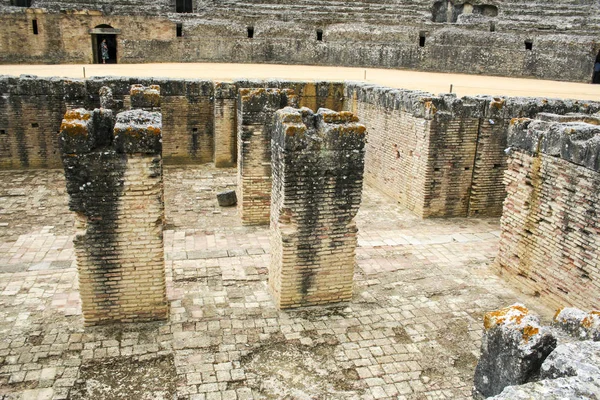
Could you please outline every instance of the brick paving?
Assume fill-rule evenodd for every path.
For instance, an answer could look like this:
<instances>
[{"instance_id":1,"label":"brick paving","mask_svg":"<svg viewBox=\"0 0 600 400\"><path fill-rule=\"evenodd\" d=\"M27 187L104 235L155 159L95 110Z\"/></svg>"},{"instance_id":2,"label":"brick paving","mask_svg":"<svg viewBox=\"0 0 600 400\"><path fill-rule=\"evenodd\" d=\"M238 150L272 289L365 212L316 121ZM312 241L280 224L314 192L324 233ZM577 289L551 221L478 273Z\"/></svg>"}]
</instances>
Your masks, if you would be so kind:
<instances>
[{"instance_id":1,"label":"brick paving","mask_svg":"<svg viewBox=\"0 0 600 400\"><path fill-rule=\"evenodd\" d=\"M347 303L282 312L275 309L266 284L269 261L268 227L242 227L235 208L218 208L214 193L235 186L235 170L204 167L168 167L165 171L166 232L164 237L170 318L168 322L83 328L73 244L73 217L68 210L62 170L0 172L0 345L0 399L191 399L470 399L472 376L479 352L483 312L521 300L544 317L553 312L535 299L521 295L488 269L498 248L499 219L419 219L367 186L358 218L359 238L353 300Z\"/></svg>"}]
</instances>

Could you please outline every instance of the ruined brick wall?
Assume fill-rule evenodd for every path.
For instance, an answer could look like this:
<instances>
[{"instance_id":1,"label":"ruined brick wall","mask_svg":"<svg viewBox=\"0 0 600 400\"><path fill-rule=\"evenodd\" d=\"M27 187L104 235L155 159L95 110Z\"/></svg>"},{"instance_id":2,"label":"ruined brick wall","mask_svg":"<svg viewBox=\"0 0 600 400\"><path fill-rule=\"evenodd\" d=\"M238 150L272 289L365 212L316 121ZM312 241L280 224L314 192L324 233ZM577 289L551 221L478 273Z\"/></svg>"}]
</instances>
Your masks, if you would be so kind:
<instances>
[{"instance_id":1,"label":"ruined brick wall","mask_svg":"<svg viewBox=\"0 0 600 400\"><path fill-rule=\"evenodd\" d=\"M352 293L357 229L354 219L360 205L363 179L365 127L357 122L357 118L349 112L338 113L321 108L316 115L306 108L300 110L286 108L277 112L272 144L273 187L271 210L271 266L269 270L269 285L278 307L285 308L336 302L351 299Z\"/></svg>"},{"instance_id":2,"label":"ruined brick wall","mask_svg":"<svg viewBox=\"0 0 600 400\"><path fill-rule=\"evenodd\" d=\"M531 98L512 98L466 97L459 99L451 95L437 96L417 91L400 90L359 83L347 83L345 109L353 111L367 127L369 133L366 156L365 177L366 182L394 198L404 207L423 217L500 216L502 211L502 204L506 193L502 181L502 175L506 167L506 147L507 127L512 117L532 117L544 111L593 113L598 110L599 104Z\"/></svg>"},{"instance_id":3,"label":"ruined brick wall","mask_svg":"<svg viewBox=\"0 0 600 400\"><path fill-rule=\"evenodd\" d=\"M68 106L83 106L83 85L74 84L58 79L46 79L40 80L28 77L17 78L1 77L0 82L0 168L7 169L30 168L57 168L61 166L59 146L59 128L64 114Z\"/></svg>"},{"instance_id":4,"label":"ruined brick wall","mask_svg":"<svg viewBox=\"0 0 600 400\"><path fill-rule=\"evenodd\" d=\"M237 193L239 214L243 224L250 225L268 225L270 221L270 209L272 180L271 161L271 135L273 128L273 119L276 111L287 106L296 106L297 98L291 89L249 89L241 88L237 100L238 149L237 166Z\"/></svg>"},{"instance_id":5,"label":"ruined brick wall","mask_svg":"<svg viewBox=\"0 0 600 400\"><path fill-rule=\"evenodd\" d=\"M516 119L511 124L509 142L511 149L504 181L508 192L501 221L501 234L496 266L504 277L517 283L533 294L544 297L547 301L561 307L567 305L588 308L597 307L600 294L600 223L598 217L600 210L600 195L598 189L600 182L600 130L595 125L573 122L565 123L524 119Z\"/></svg>"},{"instance_id":6,"label":"ruined brick wall","mask_svg":"<svg viewBox=\"0 0 600 400\"><path fill-rule=\"evenodd\" d=\"M79 286L85 323L91 325L115 322L138 322L166 318L168 314L166 295L162 226L164 215L162 173L162 161L160 155L160 114L137 110L123 112L116 116L116 123L111 110L97 109L92 112L81 109L67 111L61 124L61 145L70 209L75 212L78 231L74 240L79 278Z\"/></svg>"},{"instance_id":7,"label":"ruined brick wall","mask_svg":"<svg viewBox=\"0 0 600 400\"><path fill-rule=\"evenodd\" d=\"M338 82L239 81L230 83L216 82L205 80L102 77L83 80L73 79L22 77L17 78L2 76L0 80L0 168L55 168L61 165L57 142L62 117L67 109L81 107L92 109L100 107L100 91L104 86L110 90L113 100L111 109L116 112L129 109L132 104L130 93L131 84L140 84L146 86L157 85L161 87L160 104L163 120L163 157L167 164L193 164L214 162L217 167L231 167L236 165L237 153L237 90L241 87L269 87L294 90L299 96L299 104L315 109L322 106L341 111L343 105L344 83Z\"/></svg>"}]
</instances>

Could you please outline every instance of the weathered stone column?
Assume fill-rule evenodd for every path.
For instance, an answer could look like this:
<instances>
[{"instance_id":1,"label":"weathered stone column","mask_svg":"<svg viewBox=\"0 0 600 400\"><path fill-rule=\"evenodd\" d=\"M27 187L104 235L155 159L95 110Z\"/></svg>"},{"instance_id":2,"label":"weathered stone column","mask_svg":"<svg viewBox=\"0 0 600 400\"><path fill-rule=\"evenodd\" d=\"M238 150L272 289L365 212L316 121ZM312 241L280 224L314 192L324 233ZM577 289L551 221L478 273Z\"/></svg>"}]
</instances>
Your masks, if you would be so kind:
<instances>
[{"instance_id":1,"label":"weathered stone column","mask_svg":"<svg viewBox=\"0 0 600 400\"><path fill-rule=\"evenodd\" d=\"M247 225L269 225L272 178L271 180L271 136L274 115L276 111L287 106L295 106L297 100L292 89L260 89L240 89L237 102L238 106L237 117L238 152L237 162L238 166L238 183L237 187L238 209L242 222Z\"/></svg>"},{"instance_id":2,"label":"weathered stone column","mask_svg":"<svg viewBox=\"0 0 600 400\"><path fill-rule=\"evenodd\" d=\"M216 167L232 167L236 165L236 157L237 153L236 148L236 106L237 88L235 84L216 82L214 90L214 160Z\"/></svg>"},{"instance_id":3,"label":"weathered stone column","mask_svg":"<svg viewBox=\"0 0 600 400\"><path fill-rule=\"evenodd\" d=\"M277 111L272 140L272 162L273 182L271 212L271 267L269 273L269 284L278 307L287 308L336 302L351 299L352 293L357 229L354 218L360 206L362 189L364 161L365 128L354 115L348 112L335 112L321 108L316 115L306 108L299 110L288 107Z\"/></svg>"},{"instance_id":4,"label":"weathered stone column","mask_svg":"<svg viewBox=\"0 0 600 400\"><path fill-rule=\"evenodd\" d=\"M89 325L116 322L136 322L167 318L168 313L166 294L162 225L164 216L161 149L161 117L159 113L135 110L117 114L113 133L114 118L111 111L102 109L91 112L79 109L66 112L61 127L61 149L71 210L76 212L78 232L74 240L77 259L82 306L85 323Z\"/></svg>"}]
</instances>

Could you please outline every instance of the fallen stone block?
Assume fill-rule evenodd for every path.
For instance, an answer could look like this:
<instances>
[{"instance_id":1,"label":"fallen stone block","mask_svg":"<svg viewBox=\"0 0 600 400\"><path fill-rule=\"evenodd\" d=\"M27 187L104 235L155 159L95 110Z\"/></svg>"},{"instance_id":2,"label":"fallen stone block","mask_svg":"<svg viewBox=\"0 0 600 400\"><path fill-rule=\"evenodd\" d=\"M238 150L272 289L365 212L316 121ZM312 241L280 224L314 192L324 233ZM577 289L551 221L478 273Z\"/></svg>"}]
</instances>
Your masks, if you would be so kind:
<instances>
[{"instance_id":1,"label":"fallen stone block","mask_svg":"<svg viewBox=\"0 0 600 400\"><path fill-rule=\"evenodd\" d=\"M488 313L484 317L484 333L481 350L481 357L476 368L474 380L474 397L477 398L494 396L501 393L506 386L519 385L529 382L541 366L543 362L556 346L556 339L550 332L548 328L541 327L537 317L529 314L529 310L521 304L514 304L512 306Z\"/></svg>"},{"instance_id":2,"label":"fallen stone block","mask_svg":"<svg viewBox=\"0 0 600 400\"><path fill-rule=\"evenodd\" d=\"M217 198L219 206L224 207L233 206L237 204L237 199L236 192L233 190L226 190L228 191L224 191L217 194Z\"/></svg>"}]
</instances>

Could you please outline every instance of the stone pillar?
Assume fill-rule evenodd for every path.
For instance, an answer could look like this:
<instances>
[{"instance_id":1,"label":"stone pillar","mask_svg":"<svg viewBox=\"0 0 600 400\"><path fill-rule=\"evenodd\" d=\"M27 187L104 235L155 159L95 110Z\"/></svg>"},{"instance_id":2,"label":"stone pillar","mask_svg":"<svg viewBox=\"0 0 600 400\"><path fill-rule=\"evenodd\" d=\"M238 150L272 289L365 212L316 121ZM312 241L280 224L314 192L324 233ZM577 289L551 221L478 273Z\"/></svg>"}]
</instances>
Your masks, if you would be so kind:
<instances>
[{"instance_id":1,"label":"stone pillar","mask_svg":"<svg viewBox=\"0 0 600 400\"><path fill-rule=\"evenodd\" d=\"M216 82L214 92L214 161L216 167L232 167L236 165L236 157L237 153L236 146L236 106L237 88L235 84L228 83Z\"/></svg>"},{"instance_id":2,"label":"stone pillar","mask_svg":"<svg viewBox=\"0 0 600 400\"><path fill-rule=\"evenodd\" d=\"M248 225L269 225L272 178L271 180L271 135L274 115L276 111L290 105L296 105L296 97L292 89L260 89L240 89L237 102L238 107L237 114L238 154L237 160L238 170L238 179L237 192L239 213L243 224Z\"/></svg>"},{"instance_id":3,"label":"stone pillar","mask_svg":"<svg viewBox=\"0 0 600 400\"><path fill-rule=\"evenodd\" d=\"M286 308L322 304L349 300L352 296L357 230L354 218L360 206L363 180L365 133L365 128L352 113L321 109L314 115L307 107L299 110L288 107L277 111L272 138L272 162L273 184L271 204L271 267L269 273L269 285L278 308Z\"/></svg>"},{"instance_id":4,"label":"stone pillar","mask_svg":"<svg viewBox=\"0 0 600 400\"><path fill-rule=\"evenodd\" d=\"M117 322L139 322L166 318L168 314L166 295L162 225L164 216L161 149L161 117L160 113L134 110L118 114L115 120L111 111L102 109L91 111L79 109L67 111L61 126L60 141L70 207L76 214L78 232L74 240L78 266L80 290L84 320L87 325Z\"/></svg>"}]
</instances>

